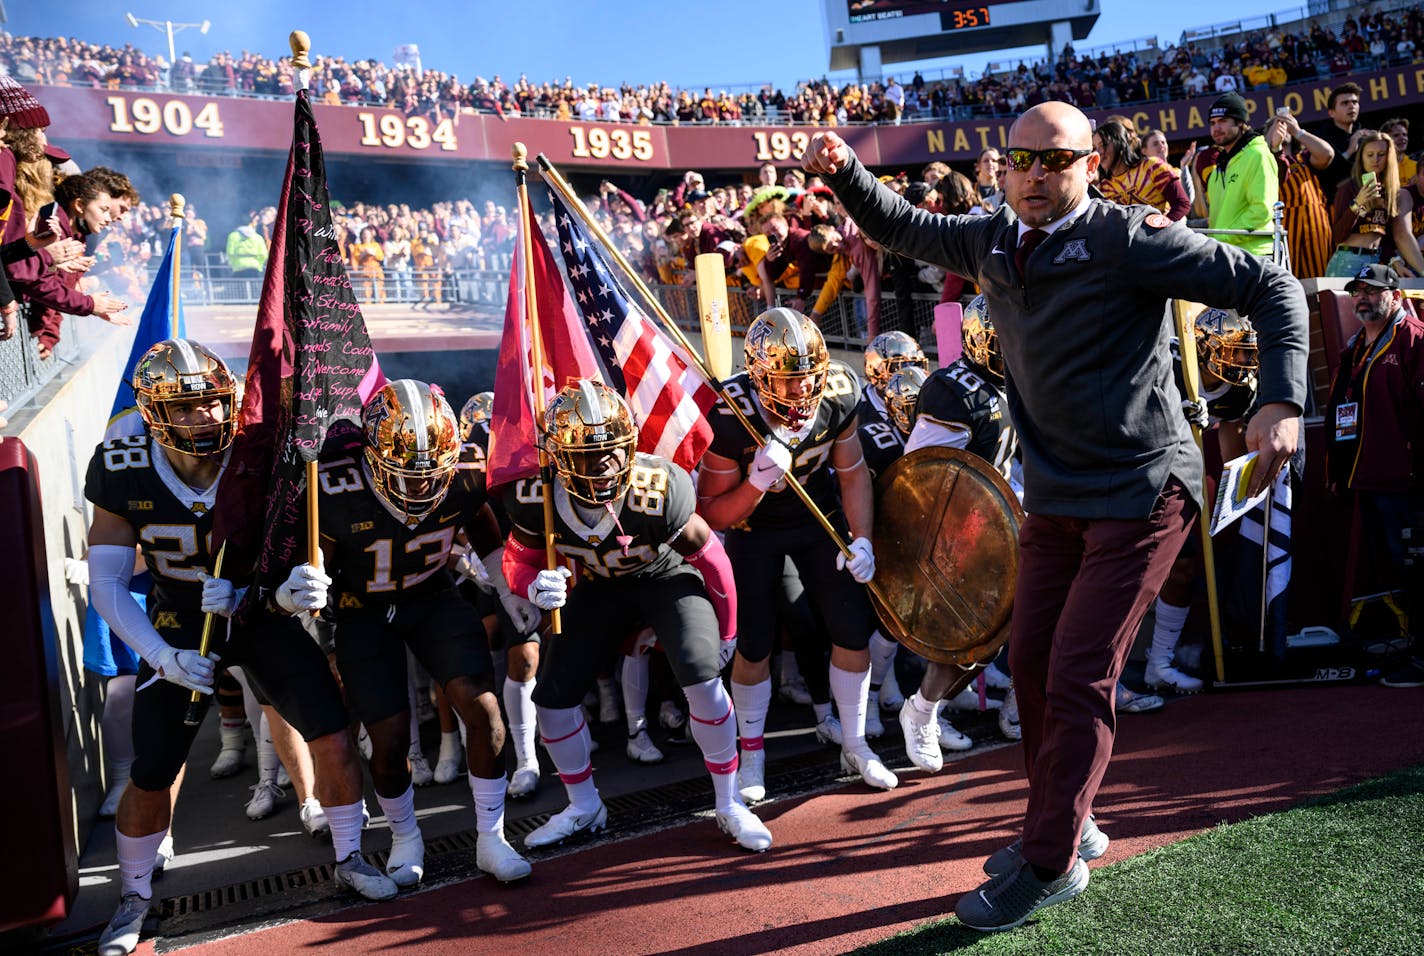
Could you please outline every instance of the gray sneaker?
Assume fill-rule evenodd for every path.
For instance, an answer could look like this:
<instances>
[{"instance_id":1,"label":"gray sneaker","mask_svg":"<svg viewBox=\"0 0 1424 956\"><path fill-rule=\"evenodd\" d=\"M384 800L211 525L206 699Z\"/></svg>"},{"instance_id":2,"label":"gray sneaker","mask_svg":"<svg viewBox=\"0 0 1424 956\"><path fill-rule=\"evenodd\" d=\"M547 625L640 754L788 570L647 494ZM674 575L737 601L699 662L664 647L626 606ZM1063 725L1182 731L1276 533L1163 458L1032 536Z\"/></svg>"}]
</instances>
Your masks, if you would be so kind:
<instances>
[{"instance_id":1,"label":"gray sneaker","mask_svg":"<svg viewBox=\"0 0 1424 956\"><path fill-rule=\"evenodd\" d=\"M334 874L335 882L349 888L366 899L378 901L394 898L398 892L398 885L387 876L381 873L358 852L353 853L346 859L337 863Z\"/></svg>"},{"instance_id":2,"label":"gray sneaker","mask_svg":"<svg viewBox=\"0 0 1424 956\"><path fill-rule=\"evenodd\" d=\"M956 915L965 926L984 932L1004 931L1018 927L1036 912L1078 896L1089 884L1089 871L1080 857L1075 860L1069 872L1051 881L1043 881L1036 876L1032 867L1022 860L1017 868L992 878L975 890L962 896L956 905Z\"/></svg>"},{"instance_id":3,"label":"gray sneaker","mask_svg":"<svg viewBox=\"0 0 1424 956\"><path fill-rule=\"evenodd\" d=\"M1080 860L1087 861L1097 859L1105 853L1111 841L1096 825L1094 816L1090 814L1085 822L1081 833L1078 853ZM1022 861L1022 840L1017 840L988 857L983 865L984 872L991 877L1006 873L1018 867Z\"/></svg>"},{"instance_id":4,"label":"gray sneaker","mask_svg":"<svg viewBox=\"0 0 1424 956\"><path fill-rule=\"evenodd\" d=\"M122 897L118 908L101 935L96 952L101 956L126 956L136 949L144 922L149 912L151 901L134 892Z\"/></svg>"}]
</instances>

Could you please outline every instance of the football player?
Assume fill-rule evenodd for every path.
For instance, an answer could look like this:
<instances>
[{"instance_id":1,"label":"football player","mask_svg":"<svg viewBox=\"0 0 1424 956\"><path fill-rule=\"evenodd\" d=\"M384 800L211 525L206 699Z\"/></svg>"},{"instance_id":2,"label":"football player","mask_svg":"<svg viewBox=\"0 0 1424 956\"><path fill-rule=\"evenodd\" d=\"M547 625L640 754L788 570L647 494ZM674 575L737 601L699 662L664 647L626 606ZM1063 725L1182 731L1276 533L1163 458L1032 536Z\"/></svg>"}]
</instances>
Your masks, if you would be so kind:
<instances>
[{"instance_id":1,"label":"football player","mask_svg":"<svg viewBox=\"0 0 1424 956\"><path fill-rule=\"evenodd\" d=\"M750 800L765 797L763 735L771 693L769 659L776 632L776 618L766 610L775 607L785 560L789 555L831 639L830 684L840 715L842 767L877 789L892 789L898 782L864 740L870 675L869 639L877 624L865 588L849 586L836 569L848 570L855 582L864 585L874 576L875 560L870 538L873 520L873 488L857 436L858 388L852 372L831 360L820 331L805 315L784 307L763 312L749 327L745 340L746 371L726 381L726 393L766 442L761 448L725 404L711 417L715 436L702 462L698 490L699 510L713 529L726 531L726 547L741 590L732 685L741 736L741 783L743 796ZM851 533L849 562L785 481L792 472L825 516Z\"/></svg>"},{"instance_id":2,"label":"football player","mask_svg":"<svg viewBox=\"0 0 1424 956\"><path fill-rule=\"evenodd\" d=\"M455 569L477 585L482 596L475 602L483 617L495 616L505 656L506 670L501 689L511 742L514 748L515 766L507 788L507 796L518 798L532 796L539 782L539 763L535 749L536 717L532 697L539 660L539 612L526 603L515 607L526 612L519 618L511 618L498 592L496 582L484 571L482 563L462 559ZM483 494L487 478L487 459L493 392L485 391L470 397L460 411L461 451L455 482ZM457 734L443 732L448 705L442 705L442 743L435 776L438 783L448 774L453 775L455 753L446 750L459 743ZM510 523L500 500L489 500L502 536L508 533Z\"/></svg>"},{"instance_id":3,"label":"football player","mask_svg":"<svg viewBox=\"0 0 1424 956\"><path fill-rule=\"evenodd\" d=\"M1257 338L1249 321L1232 311L1211 308L1203 310L1195 320L1200 389L1197 402L1183 400L1182 407L1189 420L1203 431L1215 424L1223 462L1245 455L1244 428L1248 415L1256 400ZM1196 537L1189 537L1179 554L1155 604L1153 636L1143 680L1151 689L1164 689L1186 694L1200 692L1203 681L1173 666L1176 648L1188 617L1193 585L1200 565L1200 543Z\"/></svg>"},{"instance_id":4,"label":"football player","mask_svg":"<svg viewBox=\"0 0 1424 956\"><path fill-rule=\"evenodd\" d=\"M713 780L718 826L744 848L760 852L770 847L773 836L741 800L736 787L738 760L732 702L718 676L735 646L737 593L722 544L696 512L691 476L668 460L635 452L638 431L623 397L598 382L583 380L562 389L547 409L543 432L558 477L553 488L553 539L560 555L575 562L580 577L577 586L569 589L570 568L546 569L542 480L535 478L513 482L504 494L513 527L505 547L505 570L512 587L546 611L563 607L563 630L544 650L543 670L534 694L541 736L567 790L570 804L525 838L526 847L539 847L606 826L607 814L592 777L589 733L580 703L609 651L629 634L647 626L656 633L690 705L692 732Z\"/></svg>"},{"instance_id":5,"label":"football player","mask_svg":"<svg viewBox=\"0 0 1424 956\"><path fill-rule=\"evenodd\" d=\"M135 754L129 781L117 808L116 840L121 886L121 905L102 934L98 951L109 956L133 951L149 908L155 856L171 822L170 790L185 761L198 728L184 725L191 692L198 691L210 703L214 680L214 659L198 653L205 611L230 615L239 597L230 581L211 577L210 536L216 492L236 428L233 378L223 361L204 346L186 339L156 343L137 363L132 381L146 433L104 441L95 451L86 478L86 496L95 505L88 552L93 608L141 659L132 717ZM319 768L318 796L326 810L337 858L336 880L371 900L394 897L397 887L360 856L361 776L348 736L345 707L322 654L293 621L263 613L258 621L231 634L226 654L229 663L240 664L308 741ZM138 546L153 579L145 613L128 589Z\"/></svg>"},{"instance_id":6,"label":"football player","mask_svg":"<svg viewBox=\"0 0 1424 956\"><path fill-rule=\"evenodd\" d=\"M1018 495L1022 492L1011 471L1018 440L1007 412L1003 365L986 301L981 294L965 308L961 329L963 352L958 360L928 376L918 393L913 427L906 442L906 453L922 447L941 446L964 449L985 459L1007 479ZM907 753L914 764L929 773L939 772L943 765L942 749L968 750L974 742L937 714L949 688L960 673L959 668L930 662L918 690L901 706L900 717ZM1000 730L1011 739L1018 739L1015 703L1012 688L999 713Z\"/></svg>"},{"instance_id":7,"label":"football player","mask_svg":"<svg viewBox=\"0 0 1424 956\"><path fill-rule=\"evenodd\" d=\"M370 769L377 795L393 835L386 871L398 886L415 886L424 874L424 843L416 817L410 761L411 714L407 685L406 647L438 683L466 727L466 757L476 816L478 867L504 883L528 877L531 867L506 841L503 829L506 785L503 758L505 729L492 688L491 658L480 621L459 594L447 566L457 532L466 531L489 576L503 586L497 525L481 489L452 485L460 452L458 420L437 386L403 378L386 384L363 406L361 429L347 428L329 433L319 472L322 568L307 564L296 566L287 584L303 594L280 602L287 611L316 610L330 603L335 625L336 664L348 696L372 743Z\"/></svg>"},{"instance_id":8,"label":"football player","mask_svg":"<svg viewBox=\"0 0 1424 956\"><path fill-rule=\"evenodd\" d=\"M929 361L915 339L903 331L890 331L875 336L867 346L864 355L864 372L866 381L862 389L861 402L857 410L861 425L874 421L889 422L889 414L886 389L892 376L906 368L918 368L928 376L930 370Z\"/></svg>"}]
</instances>

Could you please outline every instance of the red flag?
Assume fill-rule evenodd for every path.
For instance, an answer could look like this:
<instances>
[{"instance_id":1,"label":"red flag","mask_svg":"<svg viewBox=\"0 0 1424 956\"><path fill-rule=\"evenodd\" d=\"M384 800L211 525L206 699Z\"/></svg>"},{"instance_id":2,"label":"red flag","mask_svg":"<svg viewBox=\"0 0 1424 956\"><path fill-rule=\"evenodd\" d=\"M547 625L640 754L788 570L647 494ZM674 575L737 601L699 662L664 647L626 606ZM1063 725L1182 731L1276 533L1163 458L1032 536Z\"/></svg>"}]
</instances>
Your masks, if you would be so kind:
<instances>
[{"instance_id":1,"label":"red flag","mask_svg":"<svg viewBox=\"0 0 1424 956\"><path fill-rule=\"evenodd\" d=\"M540 378L547 404L559 388L579 378L601 379L599 365L586 335L582 331L582 319L563 284L554 258L538 229L528 230L521 221L516 239L504 328L496 370L488 460L487 486L491 489L538 473L538 454L534 443L537 432L532 402L532 350L526 309L523 243L532 232L534 283L544 365Z\"/></svg>"},{"instance_id":2,"label":"red flag","mask_svg":"<svg viewBox=\"0 0 1424 956\"><path fill-rule=\"evenodd\" d=\"M363 402L384 382L332 228L323 152L306 91L301 91L296 102L293 144L278 206L251 350L239 431L217 495L218 509L214 517L214 547L229 544L225 567L234 578L256 571L258 578L245 605L265 598L305 556L305 462L316 460L329 427L341 421L358 423Z\"/></svg>"}]
</instances>

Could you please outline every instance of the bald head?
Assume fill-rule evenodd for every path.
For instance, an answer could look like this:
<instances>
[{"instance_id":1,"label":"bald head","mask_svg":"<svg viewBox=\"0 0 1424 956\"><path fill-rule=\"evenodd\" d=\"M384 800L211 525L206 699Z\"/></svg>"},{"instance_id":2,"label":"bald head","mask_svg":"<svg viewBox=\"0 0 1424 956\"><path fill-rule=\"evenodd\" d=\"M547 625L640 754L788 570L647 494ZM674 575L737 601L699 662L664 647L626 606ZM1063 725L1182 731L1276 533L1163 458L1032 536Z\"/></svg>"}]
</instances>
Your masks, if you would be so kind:
<instances>
[{"instance_id":1,"label":"bald head","mask_svg":"<svg viewBox=\"0 0 1424 956\"><path fill-rule=\"evenodd\" d=\"M1007 153L1010 163L1005 185L1006 201L1025 225L1036 228L1047 225L1061 218L1083 201L1092 175L1096 173L1100 157L1093 152L1091 124L1082 112L1070 104L1054 101L1034 106L1021 115L1010 128ZM1013 159L1022 150L1030 153L1029 167L1015 169Z\"/></svg>"}]
</instances>

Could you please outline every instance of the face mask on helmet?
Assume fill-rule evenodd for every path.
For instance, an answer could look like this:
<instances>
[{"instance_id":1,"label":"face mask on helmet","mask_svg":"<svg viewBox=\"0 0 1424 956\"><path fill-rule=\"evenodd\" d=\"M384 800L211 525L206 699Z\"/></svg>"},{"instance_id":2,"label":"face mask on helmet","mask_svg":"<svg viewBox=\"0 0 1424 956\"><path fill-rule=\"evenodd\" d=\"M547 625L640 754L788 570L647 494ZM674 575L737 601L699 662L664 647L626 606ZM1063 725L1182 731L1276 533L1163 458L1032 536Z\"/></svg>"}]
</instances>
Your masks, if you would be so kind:
<instances>
[{"instance_id":1,"label":"face mask on helmet","mask_svg":"<svg viewBox=\"0 0 1424 956\"><path fill-rule=\"evenodd\" d=\"M776 308L761 314L749 327L745 340L744 355L749 378L763 406L772 416L791 428L800 429L815 416L824 390L829 364L829 354L819 329L804 315L788 308Z\"/></svg>"},{"instance_id":2,"label":"face mask on helmet","mask_svg":"<svg viewBox=\"0 0 1424 956\"><path fill-rule=\"evenodd\" d=\"M885 392L886 405L891 421L903 436L908 436L913 428L918 397L926 379L926 373L917 366L909 366L892 376L887 384Z\"/></svg>"},{"instance_id":3,"label":"face mask on helmet","mask_svg":"<svg viewBox=\"0 0 1424 956\"><path fill-rule=\"evenodd\" d=\"M470 397L462 408L460 416L461 441L469 441L477 424L490 420L492 413L493 392L485 391Z\"/></svg>"},{"instance_id":4,"label":"face mask on helmet","mask_svg":"<svg viewBox=\"0 0 1424 956\"><path fill-rule=\"evenodd\" d=\"M1231 385L1243 385L1250 384L1258 368L1258 351L1255 331L1248 320L1229 310L1207 309L1198 316L1196 322L1198 358L1212 375Z\"/></svg>"},{"instance_id":5,"label":"face mask on helmet","mask_svg":"<svg viewBox=\"0 0 1424 956\"><path fill-rule=\"evenodd\" d=\"M892 331L879 334L867 346L864 357L864 369L867 380L884 397L890 377L907 367L917 367L928 372L929 366L927 358L915 340L904 331Z\"/></svg>"},{"instance_id":6,"label":"face mask on helmet","mask_svg":"<svg viewBox=\"0 0 1424 956\"><path fill-rule=\"evenodd\" d=\"M962 341L964 354L976 365L985 370L1000 384L1004 381L1004 366L997 339L997 333L990 318L988 305L984 295L975 297L964 310L962 325Z\"/></svg>"},{"instance_id":7,"label":"face mask on helmet","mask_svg":"<svg viewBox=\"0 0 1424 956\"><path fill-rule=\"evenodd\" d=\"M154 442L183 454L203 456L221 453L230 446L236 430L236 382L224 362L208 348L191 340L174 339L157 343L146 352L136 365L132 383L140 413Z\"/></svg>"},{"instance_id":8,"label":"face mask on helmet","mask_svg":"<svg viewBox=\"0 0 1424 956\"><path fill-rule=\"evenodd\" d=\"M571 496L589 505L602 505L619 500L628 490L637 439L637 430L630 411L620 395L600 383L590 380L582 380L561 390L546 411L547 446L562 484Z\"/></svg>"},{"instance_id":9,"label":"face mask on helmet","mask_svg":"<svg viewBox=\"0 0 1424 956\"><path fill-rule=\"evenodd\" d=\"M394 509L411 518L421 517L437 507L446 496L459 459L460 446L456 417L439 388L407 378L388 383L367 402L362 414L366 461L370 467L375 492Z\"/></svg>"}]
</instances>

